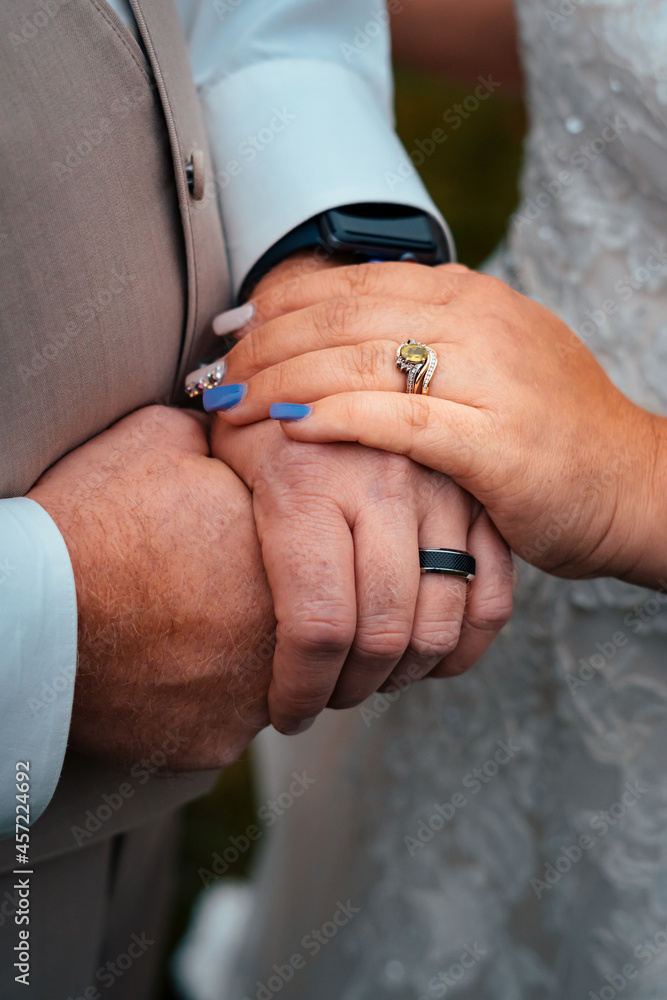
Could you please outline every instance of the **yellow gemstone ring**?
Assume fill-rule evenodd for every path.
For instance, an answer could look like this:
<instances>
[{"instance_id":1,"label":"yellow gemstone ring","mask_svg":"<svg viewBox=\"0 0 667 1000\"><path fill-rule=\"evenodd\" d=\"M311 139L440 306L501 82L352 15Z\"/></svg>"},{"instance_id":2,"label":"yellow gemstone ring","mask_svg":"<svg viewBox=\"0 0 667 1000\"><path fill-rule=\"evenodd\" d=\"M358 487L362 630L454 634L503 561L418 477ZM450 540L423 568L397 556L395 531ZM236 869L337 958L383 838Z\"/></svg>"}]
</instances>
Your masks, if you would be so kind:
<instances>
[{"instance_id":1,"label":"yellow gemstone ring","mask_svg":"<svg viewBox=\"0 0 667 1000\"><path fill-rule=\"evenodd\" d=\"M428 395L429 385L438 363L438 359L436 353L433 349L413 340L409 339L398 348L396 359L396 366L407 375L407 381L406 392L410 394L419 394Z\"/></svg>"}]
</instances>

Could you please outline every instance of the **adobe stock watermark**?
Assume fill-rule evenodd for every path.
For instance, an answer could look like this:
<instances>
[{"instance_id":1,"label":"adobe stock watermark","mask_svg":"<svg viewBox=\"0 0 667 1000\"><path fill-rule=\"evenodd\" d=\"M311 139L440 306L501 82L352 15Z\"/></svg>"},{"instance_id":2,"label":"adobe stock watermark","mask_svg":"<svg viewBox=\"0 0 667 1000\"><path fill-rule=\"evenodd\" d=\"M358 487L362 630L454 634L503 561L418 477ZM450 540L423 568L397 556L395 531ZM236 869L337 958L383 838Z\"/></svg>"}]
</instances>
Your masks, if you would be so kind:
<instances>
[{"instance_id":1,"label":"adobe stock watermark","mask_svg":"<svg viewBox=\"0 0 667 1000\"><path fill-rule=\"evenodd\" d=\"M594 677L600 673L615 656L619 649L627 646L629 639L625 632L617 629L607 641L595 643L596 652L587 659L579 658L579 670L575 675L569 674L565 677L571 695L576 696L578 689L582 688Z\"/></svg>"},{"instance_id":2,"label":"adobe stock watermark","mask_svg":"<svg viewBox=\"0 0 667 1000\"><path fill-rule=\"evenodd\" d=\"M221 21L225 19L226 15L233 12L244 3L244 0L214 0L213 7Z\"/></svg>"},{"instance_id":3,"label":"adobe stock watermark","mask_svg":"<svg viewBox=\"0 0 667 1000\"><path fill-rule=\"evenodd\" d=\"M73 0L41 0L40 8L31 14L24 14L21 25L18 32L9 32L8 38L14 46L23 45L35 38L43 29L49 26L61 8L68 5Z\"/></svg>"},{"instance_id":4,"label":"adobe stock watermark","mask_svg":"<svg viewBox=\"0 0 667 1000\"><path fill-rule=\"evenodd\" d=\"M390 21L390 15L396 15L402 13L405 5L399 0L388 0L384 6L372 12L369 19L364 25L356 26L350 43L340 42L340 49L347 62L351 63L355 57L363 53L373 41L373 39L380 37L386 37Z\"/></svg>"},{"instance_id":5,"label":"adobe stock watermark","mask_svg":"<svg viewBox=\"0 0 667 1000\"><path fill-rule=\"evenodd\" d=\"M34 716L38 716L65 693L70 695L77 668L74 662L61 667L50 681L43 681L37 697L28 697L27 704Z\"/></svg>"},{"instance_id":6,"label":"adobe stock watermark","mask_svg":"<svg viewBox=\"0 0 667 1000\"><path fill-rule=\"evenodd\" d=\"M430 979L427 987L429 995L422 995L418 1000L430 1000L434 997L439 998L445 997L452 988L456 988L466 976L467 972L486 956L488 950L475 941L471 944L467 944L458 959L445 970L440 972L434 977Z\"/></svg>"},{"instance_id":7,"label":"adobe stock watermark","mask_svg":"<svg viewBox=\"0 0 667 1000\"><path fill-rule=\"evenodd\" d=\"M557 350L561 357L579 351L591 341L608 322L608 318L616 313L622 304L628 303L638 291L649 284L653 276L667 273L667 252L665 248L651 247L644 265L638 266L631 274L627 273L614 283L613 289L617 297L605 299L599 308L586 310L586 319L578 327L573 328L566 344L557 343Z\"/></svg>"},{"instance_id":8,"label":"adobe stock watermark","mask_svg":"<svg viewBox=\"0 0 667 1000\"><path fill-rule=\"evenodd\" d=\"M136 449L141 449L153 435L156 430L164 430L168 407L158 404L153 404L143 408L140 412L141 418L131 423L130 427L123 426L120 446L114 448L106 457L103 463L81 477L78 482L80 489L92 492L98 489L104 489L109 477L118 475L128 453Z\"/></svg>"},{"instance_id":9,"label":"adobe stock watermark","mask_svg":"<svg viewBox=\"0 0 667 1000\"><path fill-rule=\"evenodd\" d=\"M253 997L247 995L241 1000L272 1000L295 975L299 971L305 968L308 958L317 956L322 949L337 936L341 928L346 926L360 910L349 899L344 903L339 900L332 917L319 928L313 928L301 938L301 947L307 953L306 957L302 952L295 952L284 965L273 964L272 973L265 982L256 981L256 991Z\"/></svg>"},{"instance_id":10,"label":"adobe stock watermark","mask_svg":"<svg viewBox=\"0 0 667 1000\"><path fill-rule=\"evenodd\" d=\"M583 487L580 495L572 507L557 514L534 538L531 545L524 545L517 553L523 560L538 565L538 561L563 538L582 517L586 516L592 503L615 485L621 476L631 475L638 460L634 455L620 453L616 453L599 474L596 480Z\"/></svg>"},{"instance_id":11,"label":"adobe stock watermark","mask_svg":"<svg viewBox=\"0 0 667 1000\"><path fill-rule=\"evenodd\" d=\"M541 878L535 877L530 878L530 885L538 899L541 899L545 892L550 891L572 867L578 863L585 854L592 850L625 815L649 789L644 786L637 780L631 783L626 781L621 798L612 804L607 811L599 810L589 820L590 829L596 834L580 834L575 843L561 847L561 855L552 863L546 863Z\"/></svg>"},{"instance_id":12,"label":"adobe stock watermark","mask_svg":"<svg viewBox=\"0 0 667 1000\"><path fill-rule=\"evenodd\" d=\"M625 615L624 622L635 635L645 630L645 625L649 624L660 612L664 610L667 603L667 581L662 579L658 581L659 588L652 597L647 598L642 604L638 605Z\"/></svg>"},{"instance_id":13,"label":"adobe stock watermark","mask_svg":"<svg viewBox=\"0 0 667 1000\"><path fill-rule=\"evenodd\" d=\"M639 968L632 963L625 964L620 972L605 974L606 984L589 992L587 1000L613 1000L625 989L629 982L641 974L642 969L651 964L656 956L662 953L667 947L667 933L661 929L651 938L646 938L634 948L633 956L642 964Z\"/></svg>"},{"instance_id":14,"label":"adobe stock watermark","mask_svg":"<svg viewBox=\"0 0 667 1000\"><path fill-rule=\"evenodd\" d=\"M61 160L51 162L51 169L60 182L67 180L77 169L89 161L96 151L105 145L108 138L115 134L133 112L151 98L156 90L156 85L152 83L138 86L111 101L108 107L108 113L93 124L79 125L79 136L73 145L68 145L63 152Z\"/></svg>"},{"instance_id":15,"label":"adobe stock watermark","mask_svg":"<svg viewBox=\"0 0 667 1000\"><path fill-rule=\"evenodd\" d=\"M238 859L249 850L253 843L261 838L263 831L258 824L249 824L241 836L229 836L227 846L220 852L216 851L212 857L211 869L199 868L198 874L204 887L223 876ZM257 811L257 816L266 829L272 827L281 816L292 807L296 799L300 797L318 780L308 775L305 769L301 774L295 771L291 774L292 780L287 789L282 792L273 800L268 800Z\"/></svg>"},{"instance_id":16,"label":"adobe stock watermark","mask_svg":"<svg viewBox=\"0 0 667 1000\"><path fill-rule=\"evenodd\" d=\"M556 178L542 182L542 191L521 205L521 209L512 216L511 225L517 232L529 226L541 216L544 211L562 196L565 189L571 185L577 176L586 171L595 160L624 132L629 128L628 122L618 116L605 119L605 127L600 134L590 142L582 145L570 155L569 162L572 169L560 170Z\"/></svg>"},{"instance_id":17,"label":"adobe stock watermark","mask_svg":"<svg viewBox=\"0 0 667 1000\"><path fill-rule=\"evenodd\" d=\"M551 28L554 31L564 22L580 7L587 1L585 0L561 0L557 11L551 10L547 8L544 12Z\"/></svg>"},{"instance_id":18,"label":"adobe stock watermark","mask_svg":"<svg viewBox=\"0 0 667 1000\"><path fill-rule=\"evenodd\" d=\"M271 116L263 127L253 134L248 135L236 147L236 155L218 168L212 179L205 182L203 199L193 203L193 210L203 211L217 195L218 191L225 191L230 185L235 177L239 176L247 166L254 162L261 153L269 146L297 119L297 115L285 107L273 107Z\"/></svg>"},{"instance_id":19,"label":"adobe stock watermark","mask_svg":"<svg viewBox=\"0 0 667 1000\"><path fill-rule=\"evenodd\" d=\"M588 659L580 658L578 673L566 675L566 680L570 693L574 696L594 677L601 673L618 651L628 645L631 639L624 630L616 630L606 641L594 643L596 651ZM625 615L624 622L634 634L641 632L646 624L667 608L667 581L659 580L660 588L653 597L647 598L642 605L637 606Z\"/></svg>"},{"instance_id":20,"label":"adobe stock watermark","mask_svg":"<svg viewBox=\"0 0 667 1000\"><path fill-rule=\"evenodd\" d=\"M427 820L420 820L417 825L416 836L404 836L403 841L411 858L432 839L436 833L442 830L447 822L451 821L457 812L468 804L469 798L461 791L455 791L448 801L440 804L434 803L433 812ZM480 767L474 768L466 774L462 780L462 785L469 793L470 797L477 796L490 781L497 775L501 768L507 765L522 748L513 744L511 737L508 741L498 740L496 744L498 748L492 757L485 761Z\"/></svg>"},{"instance_id":21,"label":"adobe stock watermark","mask_svg":"<svg viewBox=\"0 0 667 1000\"><path fill-rule=\"evenodd\" d=\"M9 558L6 558L0 562L0 586L9 581L16 570L16 566L10 562Z\"/></svg>"},{"instance_id":22,"label":"adobe stock watermark","mask_svg":"<svg viewBox=\"0 0 667 1000\"><path fill-rule=\"evenodd\" d=\"M84 813L83 826L73 825L70 830L78 848L88 840L123 807L126 801L134 797L137 788L147 783L151 776L162 769L169 759L187 740L167 731L167 739L147 757L132 766L129 771L129 776L134 780L122 782L114 792L102 794L100 804L94 809L89 809Z\"/></svg>"},{"instance_id":23,"label":"adobe stock watermark","mask_svg":"<svg viewBox=\"0 0 667 1000\"><path fill-rule=\"evenodd\" d=\"M386 690L374 694L370 700L357 707L367 728L377 719L381 718L391 705L396 703L406 689L423 676L423 664L412 663L407 666L405 673L398 676ZM438 660L436 656L433 664L434 668Z\"/></svg>"},{"instance_id":24,"label":"adobe stock watermark","mask_svg":"<svg viewBox=\"0 0 667 1000\"><path fill-rule=\"evenodd\" d=\"M394 171L385 171L384 178L391 191L416 173L416 168L424 163L426 158L432 155L438 147L448 140L449 134L444 128L436 127L426 138L413 140L413 148L408 154L409 159L401 158ZM491 76L478 78L479 82L474 92L466 97L461 103L457 103L443 112L442 119L452 132L458 131L466 120L479 109L480 105L499 89L503 85Z\"/></svg>"},{"instance_id":25,"label":"adobe stock watermark","mask_svg":"<svg viewBox=\"0 0 667 1000\"><path fill-rule=\"evenodd\" d=\"M98 315L102 313L117 296L122 294L136 279L136 274L120 273L114 267L107 285L84 299L75 307L74 312L77 318L69 320L59 332L50 333L46 344L38 351L33 352L29 365L22 364L18 365L18 373L25 385L29 379L42 374L50 362L56 359L66 347L80 335Z\"/></svg>"}]
</instances>

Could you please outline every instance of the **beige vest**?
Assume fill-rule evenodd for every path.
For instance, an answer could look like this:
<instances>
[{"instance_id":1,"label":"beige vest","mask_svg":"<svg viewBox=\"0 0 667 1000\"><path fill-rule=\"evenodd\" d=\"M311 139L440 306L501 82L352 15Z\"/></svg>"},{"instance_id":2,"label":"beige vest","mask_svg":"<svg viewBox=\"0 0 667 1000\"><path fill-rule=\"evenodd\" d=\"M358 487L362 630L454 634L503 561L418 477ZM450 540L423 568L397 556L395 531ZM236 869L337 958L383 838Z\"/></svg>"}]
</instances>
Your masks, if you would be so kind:
<instances>
[{"instance_id":1,"label":"beige vest","mask_svg":"<svg viewBox=\"0 0 667 1000\"><path fill-rule=\"evenodd\" d=\"M171 0L131 0L146 52L104 0L2 0L0 7L0 379L3 385L0 418L0 497L24 495L49 465L129 412L153 402L181 402L183 375L216 353L210 319L229 304L230 293L226 253L215 199L197 200L212 166L179 19ZM124 781L122 775L70 754L55 799L33 829L31 854L36 857L76 847L70 829ZM170 782L150 779L100 828L99 837L130 827L208 787L210 775ZM0 845L0 867L11 865L11 841ZM194 160L193 191L189 188L186 164Z\"/></svg>"}]
</instances>

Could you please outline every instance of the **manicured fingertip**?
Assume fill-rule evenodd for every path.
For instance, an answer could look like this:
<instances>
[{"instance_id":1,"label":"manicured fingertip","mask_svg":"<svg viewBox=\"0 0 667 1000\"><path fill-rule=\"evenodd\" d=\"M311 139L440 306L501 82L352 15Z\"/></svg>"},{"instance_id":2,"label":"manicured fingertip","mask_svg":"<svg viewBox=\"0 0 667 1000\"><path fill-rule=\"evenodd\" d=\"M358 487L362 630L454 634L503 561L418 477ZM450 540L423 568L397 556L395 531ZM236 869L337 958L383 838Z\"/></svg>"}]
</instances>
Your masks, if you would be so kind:
<instances>
[{"instance_id":1,"label":"manicured fingertip","mask_svg":"<svg viewBox=\"0 0 667 1000\"><path fill-rule=\"evenodd\" d=\"M225 311L214 318L212 324L214 333L219 336L223 336L230 333L235 333L250 322L255 314L256 308L253 302L248 303L230 310Z\"/></svg>"},{"instance_id":2,"label":"manicured fingertip","mask_svg":"<svg viewBox=\"0 0 667 1000\"><path fill-rule=\"evenodd\" d=\"M230 384L215 387L208 390L203 394L203 403L204 409L208 412L228 411L239 404L245 396L247 392L247 384Z\"/></svg>"},{"instance_id":3,"label":"manicured fingertip","mask_svg":"<svg viewBox=\"0 0 667 1000\"><path fill-rule=\"evenodd\" d=\"M270 417L275 420L286 421L298 421L310 415L312 411L312 407L304 404L288 403L279 403L270 405Z\"/></svg>"}]
</instances>

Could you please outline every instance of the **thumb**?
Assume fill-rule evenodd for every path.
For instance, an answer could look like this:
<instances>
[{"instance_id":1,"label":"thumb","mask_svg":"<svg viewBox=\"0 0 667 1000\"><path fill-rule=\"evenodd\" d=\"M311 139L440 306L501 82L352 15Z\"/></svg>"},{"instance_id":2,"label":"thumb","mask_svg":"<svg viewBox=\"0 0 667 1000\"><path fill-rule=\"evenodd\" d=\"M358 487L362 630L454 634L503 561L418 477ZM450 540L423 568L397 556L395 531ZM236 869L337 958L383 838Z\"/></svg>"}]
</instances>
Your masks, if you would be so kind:
<instances>
[{"instance_id":1,"label":"thumb","mask_svg":"<svg viewBox=\"0 0 667 1000\"><path fill-rule=\"evenodd\" d=\"M277 409L275 419L280 419L285 434L296 440L312 442L331 442L352 441L374 448L405 455L423 465L446 474L483 501L475 488L493 445L485 431L483 414L477 409L446 400L420 395L364 391L342 393L327 397L313 404L308 414L297 419L281 419L281 411Z\"/></svg>"}]
</instances>

